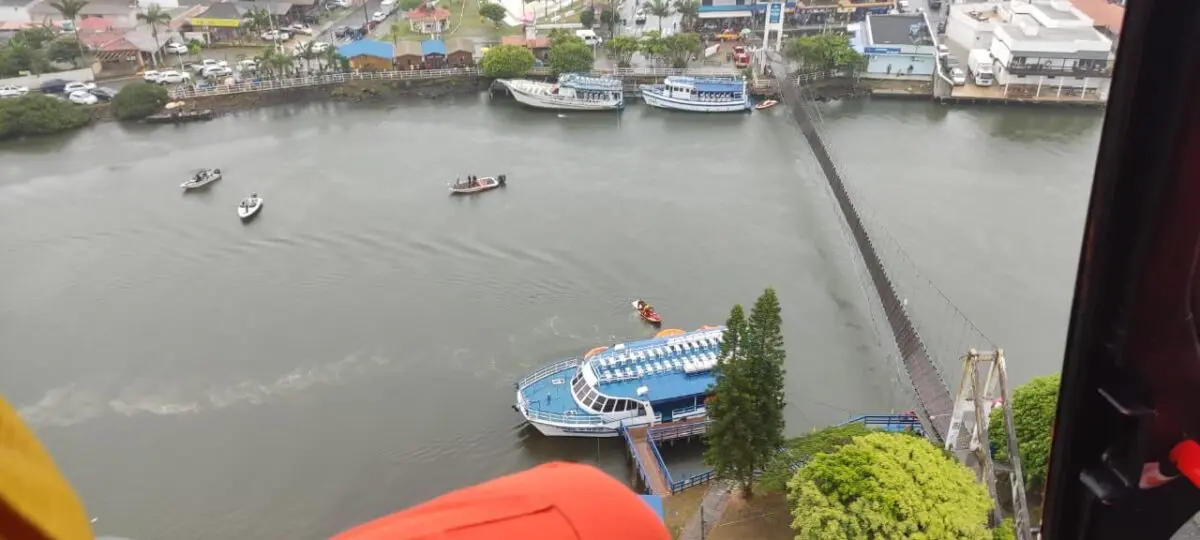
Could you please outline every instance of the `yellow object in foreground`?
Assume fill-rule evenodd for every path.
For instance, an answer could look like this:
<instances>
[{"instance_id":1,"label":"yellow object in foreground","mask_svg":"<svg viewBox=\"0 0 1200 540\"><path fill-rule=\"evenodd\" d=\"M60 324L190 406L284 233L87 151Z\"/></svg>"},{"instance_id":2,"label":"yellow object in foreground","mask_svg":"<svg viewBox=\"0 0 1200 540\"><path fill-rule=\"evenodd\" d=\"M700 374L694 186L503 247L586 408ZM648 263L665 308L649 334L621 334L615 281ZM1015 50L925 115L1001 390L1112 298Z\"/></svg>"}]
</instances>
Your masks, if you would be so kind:
<instances>
[{"instance_id":1,"label":"yellow object in foreground","mask_svg":"<svg viewBox=\"0 0 1200 540\"><path fill-rule=\"evenodd\" d=\"M29 427L22 421L14 408L0 396L0 539L13 540L93 540L90 522L76 493L58 470L53 461Z\"/></svg>"}]
</instances>

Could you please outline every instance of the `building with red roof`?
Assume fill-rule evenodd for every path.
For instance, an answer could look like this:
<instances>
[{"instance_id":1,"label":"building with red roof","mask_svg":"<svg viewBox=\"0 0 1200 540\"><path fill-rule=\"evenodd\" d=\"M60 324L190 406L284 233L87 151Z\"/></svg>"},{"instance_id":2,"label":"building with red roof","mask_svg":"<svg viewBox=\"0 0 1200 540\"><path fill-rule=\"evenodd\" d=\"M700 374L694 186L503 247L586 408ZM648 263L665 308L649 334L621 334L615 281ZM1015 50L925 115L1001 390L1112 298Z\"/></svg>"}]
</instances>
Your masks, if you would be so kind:
<instances>
[{"instance_id":1,"label":"building with red roof","mask_svg":"<svg viewBox=\"0 0 1200 540\"><path fill-rule=\"evenodd\" d=\"M407 12L406 16L410 24L410 30L417 33L424 34L439 34L449 29L449 25L452 14L449 10L440 6L429 6L428 4L422 3L421 5Z\"/></svg>"}]
</instances>

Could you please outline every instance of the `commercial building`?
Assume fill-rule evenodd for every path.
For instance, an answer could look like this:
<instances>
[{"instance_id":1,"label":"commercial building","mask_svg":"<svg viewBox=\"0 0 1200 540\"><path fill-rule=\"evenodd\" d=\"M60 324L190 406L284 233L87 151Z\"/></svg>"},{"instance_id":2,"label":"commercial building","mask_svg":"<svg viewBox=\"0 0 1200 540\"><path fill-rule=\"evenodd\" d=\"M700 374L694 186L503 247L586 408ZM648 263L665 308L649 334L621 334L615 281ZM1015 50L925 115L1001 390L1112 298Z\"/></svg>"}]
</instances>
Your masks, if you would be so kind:
<instances>
[{"instance_id":1,"label":"commercial building","mask_svg":"<svg viewBox=\"0 0 1200 540\"><path fill-rule=\"evenodd\" d=\"M1048 87L1060 95L1062 90L1095 92L1101 97L1106 96L1110 84L1114 57L1112 40L1096 29L1094 21L1068 2L1052 1L1037 1L1030 3L1022 2L955 5L951 7L946 36L953 44L966 49L988 50L997 82L1005 87L1013 85L1036 87L1036 94L1041 96Z\"/></svg>"},{"instance_id":2,"label":"commercial building","mask_svg":"<svg viewBox=\"0 0 1200 540\"><path fill-rule=\"evenodd\" d=\"M865 76L876 78L897 78L929 81L936 70L936 44L930 31L928 21L924 14L909 14L877 15L871 14L861 23L854 23L848 26L851 36L851 44L855 50L867 57L868 61Z\"/></svg>"}]
</instances>

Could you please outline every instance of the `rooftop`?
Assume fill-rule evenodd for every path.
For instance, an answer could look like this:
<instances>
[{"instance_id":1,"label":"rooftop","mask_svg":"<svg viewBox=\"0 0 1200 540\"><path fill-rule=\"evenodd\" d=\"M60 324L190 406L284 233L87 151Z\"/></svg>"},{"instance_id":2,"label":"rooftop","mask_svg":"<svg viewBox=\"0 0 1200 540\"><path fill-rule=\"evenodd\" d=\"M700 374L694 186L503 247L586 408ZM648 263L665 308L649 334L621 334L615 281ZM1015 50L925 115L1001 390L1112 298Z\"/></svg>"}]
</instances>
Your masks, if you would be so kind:
<instances>
[{"instance_id":1,"label":"rooftop","mask_svg":"<svg viewBox=\"0 0 1200 540\"><path fill-rule=\"evenodd\" d=\"M82 9L80 15L130 15L136 10L131 0L95 0L86 4ZM50 5L50 1L42 1L33 5L28 8L29 13L41 15L50 15L54 17L61 17L60 12Z\"/></svg>"},{"instance_id":2,"label":"rooftop","mask_svg":"<svg viewBox=\"0 0 1200 540\"><path fill-rule=\"evenodd\" d=\"M39 0L0 0L0 7L25 7L34 2Z\"/></svg>"},{"instance_id":3,"label":"rooftop","mask_svg":"<svg viewBox=\"0 0 1200 540\"><path fill-rule=\"evenodd\" d=\"M868 38L869 45L932 45L931 37L923 15L918 14L906 15L871 15L867 16Z\"/></svg>"},{"instance_id":4,"label":"rooftop","mask_svg":"<svg viewBox=\"0 0 1200 540\"><path fill-rule=\"evenodd\" d=\"M501 37L501 44L508 45L512 45L525 46L529 48L548 48L551 46L550 39L541 37L530 40L523 36L517 35L511 35Z\"/></svg>"},{"instance_id":5,"label":"rooftop","mask_svg":"<svg viewBox=\"0 0 1200 540\"><path fill-rule=\"evenodd\" d=\"M1056 28L1041 26L1036 21L1028 20L1022 15L1017 15L1011 23L998 25L998 27L1014 39L1024 41L1056 42L1097 41L1103 37L1092 27L1074 27Z\"/></svg>"},{"instance_id":6,"label":"rooftop","mask_svg":"<svg viewBox=\"0 0 1200 540\"><path fill-rule=\"evenodd\" d=\"M338 53L347 58L352 58L360 56L367 56L390 59L394 57L394 48L392 43L374 40L364 39L349 43L338 48Z\"/></svg>"},{"instance_id":7,"label":"rooftop","mask_svg":"<svg viewBox=\"0 0 1200 540\"><path fill-rule=\"evenodd\" d=\"M397 42L394 55L397 57L410 56L423 56L421 43L419 42L408 40L405 40Z\"/></svg>"},{"instance_id":8,"label":"rooftop","mask_svg":"<svg viewBox=\"0 0 1200 540\"><path fill-rule=\"evenodd\" d=\"M254 11L266 11L270 14L276 16L281 16L287 14L293 6L293 3L277 2L269 2L265 3L249 1L236 1L232 3L239 14L244 17L245 15Z\"/></svg>"},{"instance_id":9,"label":"rooftop","mask_svg":"<svg viewBox=\"0 0 1200 540\"><path fill-rule=\"evenodd\" d=\"M426 21L445 20L451 17L451 13L448 9L438 6L431 8L427 6L420 6L407 12L406 16L409 20L419 22Z\"/></svg>"},{"instance_id":10,"label":"rooftop","mask_svg":"<svg viewBox=\"0 0 1200 540\"><path fill-rule=\"evenodd\" d=\"M1109 29L1114 33L1119 35L1122 28L1125 11L1124 7L1111 3L1106 0L1071 0L1072 4L1080 11L1092 19L1097 26L1105 27Z\"/></svg>"},{"instance_id":11,"label":"rooftop","mask_svg":"<svg viewBox=\"0 0 1200 540\"><path fill-rule=\"evenodd\" d=\"M445 55L447 54L446 44L441 40L430 39L422 41L421 44L422 55L427 56L432 54Z\"/></svg>"},{"instance_id":12,"label":"rooftop","mask_svg":"<svg viewBox=\"0 0 1200 540\"><path fill-rule=\"evenodd\" d=\"M241 14L234 5L223 2L219 2L213 4L195 18L210 19L241 20Z\"/></svg>"}]
</instances>

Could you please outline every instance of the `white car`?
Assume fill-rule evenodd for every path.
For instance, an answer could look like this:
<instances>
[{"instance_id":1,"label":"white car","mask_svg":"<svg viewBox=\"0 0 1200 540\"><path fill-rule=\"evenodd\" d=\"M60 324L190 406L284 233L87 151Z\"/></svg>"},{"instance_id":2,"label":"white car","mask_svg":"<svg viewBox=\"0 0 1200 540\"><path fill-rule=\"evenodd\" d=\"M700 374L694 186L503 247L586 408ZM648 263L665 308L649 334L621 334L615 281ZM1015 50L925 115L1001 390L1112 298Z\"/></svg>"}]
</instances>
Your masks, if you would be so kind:
<instances>
[{"instance_id":1,"label":"white car","mask_svg":"<svg viewBox=\"0 0 1200 540\"><path fill-rule=\"evenodd\" d=\"M340 8L347 8L351 6L349 0L327 0L326 5L327 9Z\"/></svg>"},{"instance_id":2,"label":"white car","mask_svg":"<svg viewBox=\"0 0 1200 540\"><path fill-rule=\"evenodd\" d=\"M188 48L185 44L174 42L169 42L164 46L164 50L169 53L180 55L188 53Z\"/></svg>"},{"instance_id":3,"label":"white car","mask_svg":"<svg viewBox=\"0 0 1200 540\"><path fill-rule=\"evenodd\" d=\"M97 88L94 83L78 82L70 82L65 85L63 91L64 94L70 94L81 91L86 93L89 90Z\"/></svg>"},{"instance_id":4,"label":"white car","mask_svg":"<svg viewBox=\"0 0 1200 540\"><path fill-rule=\"evenodd\" d=\"M257 70L257 65L255 60L251 59L244 59L239 61L237 65L237 70L244 72L253 72Z\"/></svg>"},{"instance_id":5,"label":"white car","mask_svg":"<svg viewBox=\"0 0 1200 540\"><path fill-rule=\"evenodd\" d=\"M143 73L143 80L150 83L160 83L162 75L161 73L155 70L148 70Z\"/></svg>"},{"instance_id":6,"label":"white car","mask_svg":"<svg viewBox=\"0 0 1200 540\"><path fill-rule=\"evenodd\" d=\"M383 0L380 5L381 10L391 12L396 5L398 0Z\"/></svg>"},{"instance_id":7,"label":"white car","mask_svg":"<svg viewBox=\"0 0 1200 540\"><path fill-rule=\"evenodd\" d=\"M98 103L98 98L86 91L76 91L68 94L68 100L73 103L83 105L90 105Z\"/></svg>"},{"instance_id":8,"label":"white car","mask_svg":"<svg viewBox=\"0 0 1200 540\"><path fill-rule=\"evenodd\" d=\"M164 71L159 74L159 78L157 82L160 84L178 84L191 81L191 75L185 72L174 71L173 69L168 71Z\"/></svg>"},{"instance_id":9,"label":"white car","mask_svg":"<svg viewBox=\"0 0 1200 540\"><path fill-rule=\"evenodd\" d=\"M199 74L203 77L217 77L233 75L234 70L226 66L207 66L202 69Z\"/></svg>"},{"instance_id":10,"label":"white car","mask_svg":"<svg viewBox=\"0 0 1200 540\"><path fill-rule=\"evenodd\" d=\"M286 29L292 34L297 35L301 34L310 36L314 34L314 31L312 27L301 23L295 23L291 25Z\"/></svg>"},{"instance_id":11,"label":"white car","mask_svg":"<svg viewBox=\"0 0 1200 540\"><path fill-rule=\"evenodd\" d=\"M269 30L263 33L259 36L265 41L287 41L290 37L289 32L278 30Z\"/></svg>"},{"instance_id":12,"label":"white car","mask_svg":"<svg viewBox=\"0 0 1200 540\"><path fill-rule=\"evenodd\" d=\"M948 46L944 44L937 44L937 56L942 59L948 57L950 53Z\"/></svg>"},{"instance_id":13,"label":"white car","mask_svg":"<svg viewBox=\"0 0 1200 540\"><path fill-rule=\"evenodd\" d=\"M966 84L967 80L966 73L960 68L956 67L951 69L949 75L951 80L955 86L961 86Z\"/></svg>"},{"instance_id":14,"label":"white car","mask_svg":"<svg viewBox=\"0 0 1200 540\"><path fill-rule=\"evenodd\" d=\"M29 91L28 87L11 85L0 85L0 98L18 97L26 95Z\"/></svg>"},{"instance_id":15,"label":"white car","mask_svg":"<svg viewBox=\"0 0 1200 540\"><path fill-rule=\"evenodd\" d=\"M371 16L371 20L378 23L382 22L387 19L388 15L384 12L378 11Z\"/></svg>"}]
</instances>

